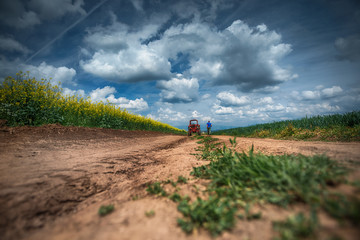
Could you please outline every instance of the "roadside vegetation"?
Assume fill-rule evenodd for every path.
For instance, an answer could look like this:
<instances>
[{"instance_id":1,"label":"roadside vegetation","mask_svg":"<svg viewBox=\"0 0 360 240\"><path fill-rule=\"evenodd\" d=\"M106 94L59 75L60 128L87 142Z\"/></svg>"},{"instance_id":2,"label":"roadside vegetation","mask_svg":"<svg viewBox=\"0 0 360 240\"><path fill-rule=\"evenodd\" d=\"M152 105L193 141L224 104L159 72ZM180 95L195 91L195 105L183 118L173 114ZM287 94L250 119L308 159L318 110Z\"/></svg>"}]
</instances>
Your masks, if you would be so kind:
<instances>
[{"instance_id":1,"label":"roadside vegetation","mask_svg":"<svg viewBox=\"0 0 360 240\"><path fill-rule=\"evenodd\" d=\"M134 130L147 130L174 133L185 133L185 131L178 129L166 124L138 115L132 114L109 103L105 103L101 102L95 103L88 98L84 98L77 96L64 96L58 86L52 85L45 79L37 80L34 78L30 78L28 73L26 74L19 72L15 78L11 77L7 77L0 85L0 119L6 120L7 125L12 126L21 126L26 125L35 126L58 123L67 126L74 126L95 127L119 129Z\"/></svg>"},{"instance_id":2,"label":"roadside vegetation","mask_svg":"<svg viewBox=\"0 0 360 240\"><path fill-rule=\"evenodd\" d=\"M285 139L308 140L344 141L360 141L360 111L348 112L350 113L321 116L307 117L297 120L289 120L263 124L258 124L252 126L221 130L214 132L215 135L226 135L244 137L255 137L266 138Z\"/></svg>"},{"instance_id":3,"label":"roadside vegetation","mask_svg":"<svg viewBox=\"0 0 360 240\"><path fill-rule=\"evenodd\" d=\"M178 219L178 224L186 233L191 234L195 229L203 228L209 231L212 236L217 236L224 231L233 229L237 221L255 221L261 219L262 215L261 211L254 211L252 206L259 206L267 204L273 204L284 208L298 204L305 205L304 212L297 212L282 221L273 221L273 229L276 233L273 239L318 239L322 227L317 215L321 212L332 218L337 220L342 227L347 226L356 228L360 221L360 200L357 194L346 195L336 189L341 186L352 187L355 194L360 189L347 179L350 170L341 164L322 155L309 157L301 155L266 155L254 152L253 148L246 152L239 153L234 150L236 145L236 138L230 139L231 147L223 146L219 147L215 138L207 137L198 137L200 145L198 157L200 161L209 160L209 164L198 167L194 167L191 173L194 179L204 179L209 182L205 191L194 199L179 194L179 180L175 183L170 181L156 182L148 186L149 193L168 198L178 203L178 211L182 213L183 217ZM164 186L172 182L173 190L166 192ZM332 235L331 238L340 239L338 235ZM182 180L181 184L188 184Z\"/></svg>"}]
</instances>

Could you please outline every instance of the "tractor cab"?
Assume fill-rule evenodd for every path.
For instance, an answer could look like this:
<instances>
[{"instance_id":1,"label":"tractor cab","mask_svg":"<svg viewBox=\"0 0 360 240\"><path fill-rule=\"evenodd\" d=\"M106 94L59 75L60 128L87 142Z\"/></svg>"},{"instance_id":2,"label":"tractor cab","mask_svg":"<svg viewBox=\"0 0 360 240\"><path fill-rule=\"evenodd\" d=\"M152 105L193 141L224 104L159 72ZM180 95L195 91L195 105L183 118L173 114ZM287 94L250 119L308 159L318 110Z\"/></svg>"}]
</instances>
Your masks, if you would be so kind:
<instances>
[{"instance_id":1,"label":"tractor cab","mask_svg":"<svg viewBox=\"0 0 360 240\"><path fill-rule=\"evenodd\" d=\"M200 124L199 126L198 121L197 119L193 119L189 121L188 130L188 136L190 136L194 133L198 133L196 134L201 135Z\"/></svg>"}]
</instances>

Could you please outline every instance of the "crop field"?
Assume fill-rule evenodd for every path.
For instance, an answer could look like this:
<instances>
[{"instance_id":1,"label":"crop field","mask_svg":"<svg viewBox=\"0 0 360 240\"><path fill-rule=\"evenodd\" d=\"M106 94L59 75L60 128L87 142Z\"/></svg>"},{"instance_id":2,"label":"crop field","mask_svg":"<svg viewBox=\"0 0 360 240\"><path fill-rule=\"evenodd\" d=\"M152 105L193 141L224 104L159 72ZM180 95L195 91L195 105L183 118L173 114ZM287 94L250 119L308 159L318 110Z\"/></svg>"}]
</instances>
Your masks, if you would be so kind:
<instances>
[{"instance_id":1,"label":"crop field","mask_svg":"<svg viewBox=\"0 0 360 240\"><path fill-rule=\"evenodd\" d=\"M67 126L76 126L95 127L130 130L147 130L176 133L185 133L185 131L178 129L166 124L141 116L129 113L125 109L121 109L109 103L98 102L94 103L88 98L82 98L78 96L66 96L61 93L61 89L57 85L53 86L45 79L37 80L34 78L29 78L27 74L18 73L16 78L8 77L0 86L0 119L6 120L8 126L19 126L26 125L35 126L58 123Z\"/></svg>"},{"instance_id":2,"label":"crop field","mask_svg":"<svg viewBox=\"0 0 360 240\"><path fill-rule=\"evenodd\" d=\"M360 141L360 111L348 112L350 113L321 116L307 117L297 120L289 120L263 124L259 124L250 126L217 131L213 134L223 135L227 135L243 137L253 137L283 139L312 140L341 141Z\"/></svg>"}]
</instances>

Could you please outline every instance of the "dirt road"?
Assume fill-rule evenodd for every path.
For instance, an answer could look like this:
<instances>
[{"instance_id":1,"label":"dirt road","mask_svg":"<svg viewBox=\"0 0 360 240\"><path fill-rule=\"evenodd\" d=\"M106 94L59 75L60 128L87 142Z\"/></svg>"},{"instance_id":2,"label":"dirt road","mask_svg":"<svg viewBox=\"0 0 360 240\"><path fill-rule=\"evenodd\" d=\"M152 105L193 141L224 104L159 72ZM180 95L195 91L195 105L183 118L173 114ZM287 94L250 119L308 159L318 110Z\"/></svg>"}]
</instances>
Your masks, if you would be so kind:
<instances>
[{"instance_id":1,"label":"dirt road","mask_svg":"<svg viewBox=\"0 0 360 240\"><path fill-rule=\"evenodd\" d=\"M176 219L182 215L176 210L177 205L169 199L151 196L146 193L146 184L157 181L176 180L180 175L191 178L189 174L193 167L209 163L195 158L196 141L184 136L168 135L154 132L80 128L76 127L62 127L55 124L41 127L0 128L0 235L2 239L212 239L207 233L201 230L190 236L185 235L177 225ZM360 160L360 143L345 143L297 142L257 139L238 139L238 149L247 151L253 143L256 149L269 153L277 154L288 153L301 153L306 155L324 153L339 160L355 162ZM268 206L261 220L256 222L238 224L232 232L223 234L219 239L236 239L240 236L255 239L268 239L271 234L271 220L281 219L294 209L283 210L272 206ZM115 212L103 217L97 215L100 205L114 204ZM191 187L195 184L205 187L200 180L191 179L185 190L190 194L196 190ZM146 211L154 210L155 215L151 217L144 216ZM324 225L331 227L336 223L330 222ZM219 137L227 141L229 137ZM350 240L353 234L350 229ZM257 231L258 227L264 231Z\"/></svg>"}]
</instances>

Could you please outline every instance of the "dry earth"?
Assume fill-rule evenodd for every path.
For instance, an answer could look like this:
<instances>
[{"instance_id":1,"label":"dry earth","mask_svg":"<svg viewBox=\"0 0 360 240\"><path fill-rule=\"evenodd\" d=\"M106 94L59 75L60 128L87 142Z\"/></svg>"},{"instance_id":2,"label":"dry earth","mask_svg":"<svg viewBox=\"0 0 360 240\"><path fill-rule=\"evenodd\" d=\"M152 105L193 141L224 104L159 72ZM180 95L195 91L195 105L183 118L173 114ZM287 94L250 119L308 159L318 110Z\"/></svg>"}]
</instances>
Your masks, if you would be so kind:
<instances>
[{"instance_id":1,"label":"dry earth","mask_svg":"<svg viewBox=\"0 0 360 240\"><path fill-rule=\"evenodd\" d=\"M180 186L182 193L186 193L193 197L206 188L206 181L192 179L189 174L193 167L208 163L195 157L196 140L187 137L143 131L132 131L71 127L63 127L55 124L39 127L0 128L0 239L213 239L207 232L200 230L191 235L187 235L177 226L176 219L182 215L176 210L177 204L166 198L151 196L145 192L147 184L157 181L176 180L180 175L190 178L189 182ZM285 141L278 140L237 138L238 150L247 151L253 143L256 150L272 154L325 154L340 161L344 161L355 170L351 178L359 180L360 143L336 143ZM274 235L271 222L275 220L282 220L292 213L306 208L300 204L286 209L270 205L255 206L254 210L262 210L262 219L254 221L239 221L234 229L221 235L218 239L271 239ZM320 217L322 228L321 239L336 233L347 239L357 239L359 231L354 227L339 224L322 213ZM114 204L115 210L110 214L101 218L97 213L100 205ZM151 210L155 212L155 216L147 217L144 213ZM221 140L228 142L229 137L220 136Z\"/></svg>"}]
</instances>

